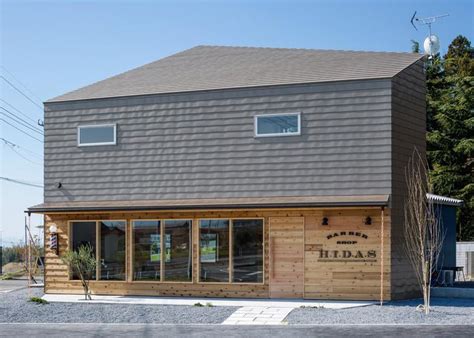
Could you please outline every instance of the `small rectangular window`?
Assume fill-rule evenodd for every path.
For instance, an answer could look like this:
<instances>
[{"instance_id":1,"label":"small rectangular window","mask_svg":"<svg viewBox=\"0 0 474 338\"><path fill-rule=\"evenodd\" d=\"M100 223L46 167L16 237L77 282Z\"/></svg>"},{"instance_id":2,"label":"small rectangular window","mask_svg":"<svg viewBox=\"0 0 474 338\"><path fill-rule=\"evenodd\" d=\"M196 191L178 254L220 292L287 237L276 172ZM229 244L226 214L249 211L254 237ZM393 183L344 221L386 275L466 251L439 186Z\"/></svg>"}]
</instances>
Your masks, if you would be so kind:
<instances>
[{"instance_id":1,"label":"small rectangular window","mask_svg":"<svg viewBox=\"0 0 474 338\"><path fill-rule=\"evenodd\" d=\"M100 125L78 126L78 146L87 146L110 145L116 145L116 124L108 124L106 125Z\"/></svg>"},{"instance_id":2,"label":"small rectangular window","mask_svg":"<svg viewBox=\"0 0 474 338\"><path fill-rule=\"evenodd\" d=\"M301 135L301 124L300 113L286 113L284 114L277 114L259 115L255 116L254 125L255 123L255 136L258 137L283 136Z\"/></svg>"}]
</instances>

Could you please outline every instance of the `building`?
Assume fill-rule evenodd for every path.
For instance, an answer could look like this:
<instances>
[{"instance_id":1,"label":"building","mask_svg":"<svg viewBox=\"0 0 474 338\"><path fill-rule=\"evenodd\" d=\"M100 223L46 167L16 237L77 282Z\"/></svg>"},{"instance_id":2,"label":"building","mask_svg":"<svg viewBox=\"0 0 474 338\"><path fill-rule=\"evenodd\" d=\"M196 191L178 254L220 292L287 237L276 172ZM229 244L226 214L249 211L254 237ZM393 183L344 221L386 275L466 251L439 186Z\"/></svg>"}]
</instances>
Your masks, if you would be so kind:
<instances>
[{"instance_id":1,"label":"building","mask_svg":"<svg viewBox=\"0 0 474 338\"><path fill-rule=\"evenodd\" d=\"M91 289L96 294L331 299L399 299L418 294L416 282L403 248L403 228L404 168L415 147L421 152L425 152L425 80L422 57L418 54L399 53L198 46L55 98L45 103L45 178L44 203L30 208L28 213L43 213L45 218L46 256L45 289L47 293L82 293L81 286L59 258L67 250L89 242L94 248L99 266ZM49 228L57 227L58 239L57 253L51 246Z\"/></svg>"},{"instance_id":2,"label":"building","mask_svg":"<svg viewBox=\"0 0 474 338\"><path fill-rule=\"evenodd\" d=\"M461 281L474 281L474 242L456 242L456 266L462 268L462 273L458 272L456 276L456 280Z\"/></svg>"}]
</instances>

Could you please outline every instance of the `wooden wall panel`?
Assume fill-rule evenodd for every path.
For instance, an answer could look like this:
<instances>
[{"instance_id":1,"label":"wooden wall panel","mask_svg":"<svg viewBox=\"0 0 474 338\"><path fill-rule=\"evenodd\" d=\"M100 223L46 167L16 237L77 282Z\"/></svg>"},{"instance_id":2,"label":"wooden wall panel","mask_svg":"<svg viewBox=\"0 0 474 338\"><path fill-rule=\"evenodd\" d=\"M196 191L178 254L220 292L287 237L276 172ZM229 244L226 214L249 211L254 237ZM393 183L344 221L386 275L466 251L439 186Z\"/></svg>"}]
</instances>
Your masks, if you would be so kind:
<instances>
[{"instance_id":1,"label":"wooden wall panel","mask_svg":"<svg viewBox=\"0 0 474 338\"><path fill-rule=\"evenodd\" d=\"M305 246L305 298L324 299L356 299L379 300L381 296L382 270L383 272L383 299L390 299L390 234L389 230L390 220L388 209L384 214L384 234L383 259L382 255L381 228L382 221L381 210L362 210L322 210L315 215L306 217ZM328 218L328 225L322 225L323 216ZM371 219L371 224L366 226L365 222L368 215Z\"/></svg>"},{"instance_id":2,"label":"wooden wall panel","mask_svg":"<svg viewBox=\"0 0 474 338\"><path fill-rule=\"evenodd\" d=\"M197 281L198 272L198 264L193 264L193 281L188 283L132 282L130 272L126 281L91 281L92 292L96 294L125 295L232 297L270 298L270 224L276 220L282 226L274 233L284 236L284 241L290 244L300 245L304 252L301 273L287 278L288 285L295 285L295 277L302 276L304 287L287 293L283 290L285 283L280 291L280 297L303 297L313 299L380 299L380 234L381 208L324 208L303 208L299 209L229 210L150 212L125 213L121 212L98 213L51 214L45 216L46 259L45 282L46 293L81 293L82 289L79 281L69 280L68 269L57 255L49 249L49 239L48 228L54 222L58 227L60 256L67 252L69 239L68 220L127 220L129 229L132 219L193 219L193 261L198 262L198 237L197 220L201 218L264 218L264 282L260 284L201 283ZM319 250L339 248L337 244L327 245L326 233L345 230L363 232L369 237L358 245L360 250L377 250L377 262L318 262ZM384 216L384 263L384 298L388 299L390 295L390 212L386 208ZM276 246L276 252L286 257L275 264L301 264L292 257L294 250ZM131 271L131 249L126 252L127 271ZM321 220L324 216L329 218L329 226L321 227ZM363 222L369 214L372 218L372 225L364 225ZM129 230L127 241L130 246L131 240ZM304 226L304 234L298 228Z\"/></svg>"}]
</instances>

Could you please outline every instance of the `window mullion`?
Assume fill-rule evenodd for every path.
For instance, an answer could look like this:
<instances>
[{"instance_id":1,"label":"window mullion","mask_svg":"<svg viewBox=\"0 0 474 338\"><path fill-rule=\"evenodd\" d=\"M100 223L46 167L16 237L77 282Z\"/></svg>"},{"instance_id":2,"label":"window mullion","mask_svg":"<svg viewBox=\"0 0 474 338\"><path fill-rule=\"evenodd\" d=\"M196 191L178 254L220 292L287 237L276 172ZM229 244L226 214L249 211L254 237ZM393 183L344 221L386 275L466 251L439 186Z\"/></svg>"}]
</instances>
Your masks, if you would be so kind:
<instances>
[{"instance_id":1,"label":"window mullion","mask_svg":"<svg viewBox=\"0 0 474 338\"><path fill-rule=\"evenodd\" d=\"M96 221L96 265L96 279L97 281L100 280L101 266L100 256L101 244L101 238L100 234L99 221Z\"/></svg>"},{"instance_id":2,"label":"window mullion","mask_svg":"<svg viewBox=\"0 0 474 338\"><path fill-rule=\"evenodd\" d=\"M165 260L164 258L165 254L164 245L165 241L164 240L165 229L164 228L165 224L164 220L161 220L160 223L160 282L163 282L164 278L164 264Z\"/></svg>"},{"instance_id":3,"label":"window mullion","mask_svg":"<svg viewBox=\"0 0 474 338\"><path fill-rule=\"evenodd\" d=\"M229 283L232 283L233 279L233 219L230 219L229 226Z\"/></svg>"}]
</instances>

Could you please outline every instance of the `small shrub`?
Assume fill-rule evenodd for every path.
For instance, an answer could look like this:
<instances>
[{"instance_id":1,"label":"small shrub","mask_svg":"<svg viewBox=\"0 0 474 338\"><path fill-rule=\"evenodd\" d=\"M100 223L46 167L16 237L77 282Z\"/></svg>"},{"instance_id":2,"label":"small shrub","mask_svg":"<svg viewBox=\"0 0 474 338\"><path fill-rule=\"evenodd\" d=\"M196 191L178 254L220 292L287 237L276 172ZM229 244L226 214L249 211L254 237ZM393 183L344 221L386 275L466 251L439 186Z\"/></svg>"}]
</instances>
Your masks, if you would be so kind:
<instances>
[{"instance_id":1,"label":"small shrub","mask_svg":"<svg viewBox=\"0 0 474 338\"><path fill-rule=\"evenodd\" d=\"M208 307L213 307L214 306L211 302L207 302L206 305Z\"/></svg>"},{"instance_id":2,"label":"small shrub","mask_svg":"<svg viewBox=\"0 0 474 338\"><path fill-rule=\"evenodd\" d=\"M34 302L40 304L48 304L49 302L44 299L43 299L39 297L32 297L28 300L31 302Z\"/></svg>"},{"instance_id":3,"label":"small shrub","mask_svg":"<svg viewBox=\"0 0 474 338\"><path fill-rule=\"evenodd\" d=\"M194 306L199 307L203 307L204 305L199 302L197 303L195 303Z\"/></svg>"}]
</instances>

